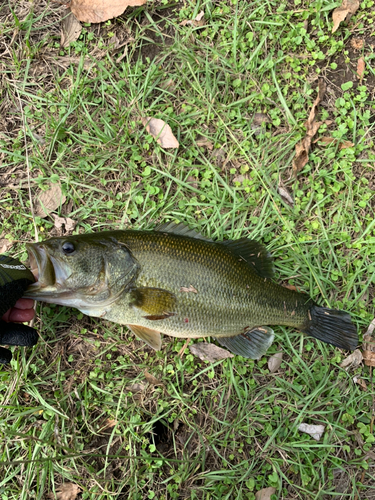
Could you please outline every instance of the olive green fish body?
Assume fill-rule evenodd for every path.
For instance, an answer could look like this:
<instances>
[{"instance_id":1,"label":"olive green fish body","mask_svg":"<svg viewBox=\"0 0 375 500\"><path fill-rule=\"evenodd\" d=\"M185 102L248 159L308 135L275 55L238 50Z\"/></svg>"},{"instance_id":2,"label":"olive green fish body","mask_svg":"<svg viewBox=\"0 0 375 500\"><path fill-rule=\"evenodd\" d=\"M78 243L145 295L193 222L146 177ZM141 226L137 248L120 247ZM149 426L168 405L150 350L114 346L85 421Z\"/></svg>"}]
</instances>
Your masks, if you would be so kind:
<instances>
[{"instance_id":1,"label":"olive green fish body","mask_svg":"<svg viewBox=\"0 0 375 500\"><path fill-rule=\"evenodd\" d=\"M301 328L308 320L309 302L308 296L284 288L263 277L259 276L247 262L233 254L230 249L222 244L167 233L142 231L125 231L114 236L127 246L139 264L140 271L134 284L136 288L150 287L169 291L176 296L176 302L170 317L155 322L144 318L145 314L141 309L132 307L132 291L127 291L105 316L109 320L124 324L135 324L158 329L163 333L177 337L203 337L207 336L224 337L237 335L250 328L262 325L287 325Z\"/></svg>"},{"instance_id":2,"label":"olive green fish body","mask_svg":"<svg viewBox=\"0 0 375 500\"><path fill-rule=\"evenodd\" d=\"M155 348L160 348L160 332L175 337L193 338L213 336L233 352L249 357L257 357L265 352L273 340L273 331L266 325L284 325L294 327L326 342L346 348L354 349L358 340L356 330L347 313L319 307L306 295L278 285L272 281L272 261L264 247L258 243L244 238L236 241L214 242L206 239L183 226L168 224L156 231L112 231L51 239L44 242L28 245L31 263L39 280L28 288L27 296L38 300L76 307L84 313L129 326L133 332Z\"/></svg>"}]
</instances>

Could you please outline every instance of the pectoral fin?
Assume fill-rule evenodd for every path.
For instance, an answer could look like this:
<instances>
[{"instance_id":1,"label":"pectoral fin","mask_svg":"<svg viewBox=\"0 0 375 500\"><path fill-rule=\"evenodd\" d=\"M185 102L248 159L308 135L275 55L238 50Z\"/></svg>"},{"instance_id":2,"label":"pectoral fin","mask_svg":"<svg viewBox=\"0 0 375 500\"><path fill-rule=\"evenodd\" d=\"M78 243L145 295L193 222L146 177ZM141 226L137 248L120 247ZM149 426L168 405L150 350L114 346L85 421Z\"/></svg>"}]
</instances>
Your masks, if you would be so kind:
<instances>
[{"instance_id":1,"label":"pectoral fin","mask_svg":"<svg viewBox=\"0 0 375 500\"><path fill-rule=\"evenodd\" d=\"M247 330L243 333L234 337L221 337L216 339L220 344L228 349L233 353L251 359L258 359L265 354L268 349L271 345L274 339L274 333L272 329L268 327L258 327Z\"/></svg>"},{"instance_id":2,"label":"pectoral fin","mask_svg":"<svg viewBox=\"0 0 375 500\"><path fill-rule=\"evenodd\" d=\"M156 350L161 350L161 339L160 332L145 327L134 325L127 325L128 328L138 337L145 342L151 347Z\"/></svg>"},{"instance_id":3,"label":"pectoral fin","mask_svg":"<svg viewBox=\"0 0 375 500\"><path fill-rule=\"evenodd\" d=\"M131 293L131 305L145 313L144 318L150 320L162 320L175 315L176 299L175 295L163 289L146 287L135 288Z\"/></svg>"}]
</instances>

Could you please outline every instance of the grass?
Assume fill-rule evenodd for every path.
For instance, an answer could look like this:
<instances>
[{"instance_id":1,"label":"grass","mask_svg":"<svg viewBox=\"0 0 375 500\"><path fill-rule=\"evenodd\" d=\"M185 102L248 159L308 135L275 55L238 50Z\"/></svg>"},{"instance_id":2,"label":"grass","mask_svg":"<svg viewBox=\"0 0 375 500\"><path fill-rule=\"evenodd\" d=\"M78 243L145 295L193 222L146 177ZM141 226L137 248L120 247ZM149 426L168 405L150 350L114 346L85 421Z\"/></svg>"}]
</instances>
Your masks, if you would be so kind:
<instances>
[{"instance_id":1,"label":"grass","mask_svg":"<svg viewBox=\"0 0 375 500\"><path fill-rule=\"evenodd\" d=\"M34 222L41 239L58 234L52 216L32 219L26 171L29 167L33 204L39 191L59 182L67 200L55 213L77 220L75 233L110 228L149 228L168 220L183 221L204 234L217 239L247 237L263 241L275 258L278 282L297 286L324 305L349 310L362 335L373 318L375 233L374 216L374 138L375 81L373 66L374 13L372 0L362 2L358 13L332 36L331 12L337 4L327 1L264 2L187 0L174 5L150 0L147 8L129 9L122 17L100 25L85 25L79 40L63 50L59 44L60 21L64 8L43 2L1 6L0 125L1 237L16 242L9 252L25 261L24 242L34 240ZM185 342L164 337L162 352L152 351L121 326L89 318L72 309L41 305L38 314L39 344L31 350L16 349L11 367L0 370L1 500L45 499L67 481L80 485L82 499L254 499L256 491L269 486L277 488L273 499L375 499L373 436L374 409L372 372L365 365L345 371L338 366L346 353L285 328L275 328L277 340L264 358L256 362L237 357L210 364L200 361L187 351L181 359L177 354ZM318 76L326 80L328 89L317 118L323 122L316 137L332 136L338 142L313 144L309 162L296 179L291 176L295 145L305 135L304 125L316 95ZM144 130L140 119L148 115L166 120L180 142L179 150L163 150ZM319 442L297 430L301 422L326 425L325 434ZM267 358L281 350L284 358L278 373L269 373ZM206 15L204 27L179 26L181 20L194 18L202 9ZM362 83L356 78L356 63L362 55L368 65ZM254 125L254 113L266 113L269 121L258 131ZM295 199L292 207L278 193L281 182ZM355 375L367 383L367 392L352 381ZM364 41L362 49L353 49L352 38ZM353 146L340 150L341 140L351 141Z\"/></svg>"}]
</instances>

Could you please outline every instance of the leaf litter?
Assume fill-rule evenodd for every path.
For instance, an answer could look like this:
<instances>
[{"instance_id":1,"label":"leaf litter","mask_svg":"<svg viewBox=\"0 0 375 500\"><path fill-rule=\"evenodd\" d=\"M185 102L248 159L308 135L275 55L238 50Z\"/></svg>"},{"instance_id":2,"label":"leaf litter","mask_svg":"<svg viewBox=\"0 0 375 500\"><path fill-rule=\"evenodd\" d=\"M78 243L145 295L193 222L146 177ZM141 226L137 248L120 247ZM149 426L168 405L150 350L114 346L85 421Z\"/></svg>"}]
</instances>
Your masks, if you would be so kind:
<instances>
[{"instance_id":1,"label":"leaf litter","mask_svg":"<svg viewBox=\"0 0 375 500\"><path fill-rule=\"evenodd\" d=\"M363 338L363 356L364 362L366 366L375 367L375 338L373 334L375 327L375 319L373 319L369 326L367 331Z\"/></svg>"},{"instance_id":2,"label":"leaf litter","mask_svg":"<svg viewBox=\"0 0 375 500\"><path fill-rule=\"evenodd\" d=\"M202 11L192 20L184 20L179 24L182 26L190 26L199 27L204 25L205 24L204 15L204 11Z\"/></svg>"},{"instance_id":3,"label":"leaf litter","mask_svg":"<svg viewBox=\"0 0 375 500\"><path fill-rule=\"evenodd\" d=\"M359 349L356 349L346 358L341 362L340 367L347 369L352 368L357 368L361 363L363 359L363 355Z\"/></svg>"},{"instance_id":4,"label":"leaf litter","mask_svg":"<svg viewBox=\"0 0 375 500\"><path fill-rule=\"evenodd\" d=\"M56 490L56 494L51 493L47 494L50 499L63 500L75 500L78 494L80 493L81 489L79 486L73 483L63 483L63 484L59 486Z\"/></svg>"},{"instance_id":5,"label":"leaf litter","mask_svg":"<svg viewBox=\"0 0 375 500\"><path fill-rule=\"evenodd\" d=\"M66 5L70 7L71 11L79 21L90 23L100 23L119 16L129 7L141 6L145 4L148 0L71 0Z\"/></svg>"},{"instance_id":6,"label":"leaf litter","mask_svg":"<svg viewBox=\"0 0 375 500\"><path fill-rule=\"evenodd\" d=\"M295 176L301 171L308 162L310 156L308 156L311 146L312 139L317 132L320 126L324 122L317 122L316 119L317 107L324 97L326 89L326 85L323 79L319 79L318 90L318 95L314 102L312 107L308 118L305 124L306 130L306 134L304 138L296 145L296 155L293 161L292 169Z\"/></svg>"},{"instance_id":7,"label":"leaf litter","mask_svg":"<svg viewBox=\"0 0 375 500\"><path fill-rule=\"evenodd\" d=\"M192 354L196 356L203 361L208 361L212 363L219 360L234 357L234 355L228 351L219 347L214 344L204 342L200 342L189 346L189 349Z\"/></svg>"},{"instance_id":8,"label":"leaf litter","mask_svg":"<svg viewBox=\"0 0 375 500\"><path fill-rule=\"evenodd\" d=\"M34 214L39 217L44 218L61 206L65 202L66 198L62 192L60 184L51 184L49 188L45 191L40 191L38 195L34 208Z\"/></svg>"},{"instance_id":9,"label":"leaf litter","mask_svg":"<svg viewBox=\"0 0 375 500\"><path fill-rule=\"evenodd\" d=\"M348 22L350 21L351 17L355 14L359 7L359 0L343 0L342 5L334 10L332 15L333 23L332 33L336 32L339 27L340 23L346 20Z\"/></svg>"},{"instance_id":10,"label":"leaf litter","mask_svg":"<svg viewBox=\"0 0 375 500\"><path fill-rule=\"evenodd\" d=\"M173 134L171 127L167 123L160 119L149 117L145 117L147 118L142 118L142 122L146 129L148 133L154 137L158 143L164 148L179 148L179 143Z\"/></svg>"},{"instance_id":11,"label":"leaf litter","mask_svg":"<svg viewBox=\"0 0 375 500\"><path fill-rule=\"evenodd\" d=\"M305 423L301 423L298 428L299 431L305 433L309 434L312 437L317 441L319 441L323 435L325 430L325 426L321 424L317 425L309 424Z\"/></svg>"},{"instance_id":12,"label":"leaf litter","mask_svg":"<svg viewBox=\"0 0 375 500\"><path fill-rule=\"evenodd\" d=\"M268 368L270 373L273 373L279 370L280 367L283 359L283 353L281 352L277 352L279 353L276 353L268 359Z\"/></svg>"},{"instance_id":13,"label":"leaf litter","mask_svg":"<svg viewBox=\"0 0 375 500\"><path fill-rule=\"evenodd\" d=\"M62 48L66 48L73 42L77 41L82 31L82 26L72 12L69 12L67 16L63 18L61 25L61 37L60 44Z\"/></svg>"},{"instance_id":14,"label":"leaf litter","mask_svg":"<svg viewBox=\"0 0 375 500\"><path fill-rule=\"evenodd\" d=\"M260 490L255 494L255 500L270 500L272 495L276 493L276 488L272 487L268 487Z\"/></svg>"}]
</instances>

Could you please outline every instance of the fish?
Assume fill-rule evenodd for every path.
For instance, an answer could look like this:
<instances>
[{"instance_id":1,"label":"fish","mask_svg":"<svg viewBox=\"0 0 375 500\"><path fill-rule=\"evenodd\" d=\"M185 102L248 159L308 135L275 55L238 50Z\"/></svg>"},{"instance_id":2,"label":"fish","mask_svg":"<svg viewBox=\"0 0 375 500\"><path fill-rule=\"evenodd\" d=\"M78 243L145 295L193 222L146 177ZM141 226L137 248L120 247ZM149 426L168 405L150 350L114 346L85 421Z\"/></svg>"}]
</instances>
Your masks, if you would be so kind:
<instances>
[{"instance_id":1,"label":"fish","mask_svg":"<svg viewBox=\"0 0 375 500\"><path fill-rule=\"evenodd\" d=\"M214 337L219 343L235 354L256 360L264 355L274 340L274 332L271 326L278 325L289 326L329 344L347 350L354 350L358 344L357 330L348 312L321 307L306 294L279 285L273 281L274 268L272 258L262 243L246 238L236 240L214 241L201 235L183 224L166 223L153 230L116 230L52 238L45 241L26 245L30 260L30 267L37 281L28 287L25 297L40 301L74 307L85 314L127 326L135 335L156 350L161 350L161 334L182 338Z\"/></svg>"}]
</instances>

